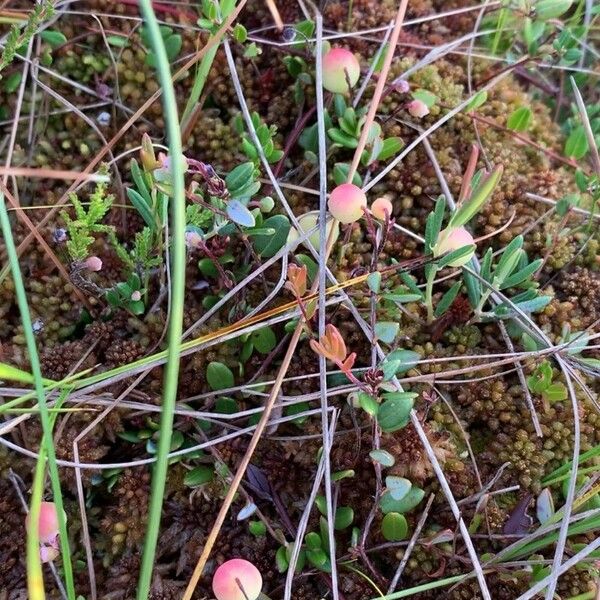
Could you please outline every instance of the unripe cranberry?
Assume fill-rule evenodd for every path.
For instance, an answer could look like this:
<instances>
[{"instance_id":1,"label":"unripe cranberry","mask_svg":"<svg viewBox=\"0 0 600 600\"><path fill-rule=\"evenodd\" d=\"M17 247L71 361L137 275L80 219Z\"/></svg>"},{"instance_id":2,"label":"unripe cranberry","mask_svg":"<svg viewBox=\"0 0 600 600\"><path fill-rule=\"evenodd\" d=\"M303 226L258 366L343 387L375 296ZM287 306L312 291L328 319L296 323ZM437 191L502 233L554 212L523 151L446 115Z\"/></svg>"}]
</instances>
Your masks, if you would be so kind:
<instances>
[{"instance_id":1,"label":"unripe cranberry","mask_svg":"<svg viewBox=\"0 0 600 600\"><path fill-rule=\"evenodd\" d=\"M414 117L418 118L422 118L428 114L429 114L429 109L425 103L420 100L414 100L409 103L407 107L410 114Z\"/></svg>"},{"instance_id":2,"label":"unripe cranberry","mask_svg":"<svg viewBox=\"0 0 600 600\"><path fill-rule=\"evenodd\" d=\"M384 221L386 217L386 211L389 219L391 217L393 206L391 202L388 198L384 197L379 197L372 203L371 208L371 212L374 217L379 220Z\"/></svg>"},{"instance_id":3,"label":"unripe cranberry","mask_svg":"<svg viewBox=\"0 0 600 600\"><path fill-rule=\"evenodd\" d=\"M354 222L361 218L363 214L363 210L367 205L366 196L359 186L349 183L338 185L331 193L328 202L329 211L335 219L342 223L346 224Z\"/></svg>"},{"instance_id":4,"label":"unripe cranberry","mask_svg":"<svg viewBox=\"0 0 600 600\"><path fill-rule=\"evenodd\" d=\"M102 270L102 261L99 257L95 256L89 256L84 262L85 267L90 271L96 272Z\"/></svg>"},{"instance_id":5,"label":"unripe cranberry","mask_svg":"<svg viewBox=\"0 0 600 600\"><path fill-rule=\"evenodd\" d=\"M40 512L38 524L38 533L41 544L53 544L55 541L59 533L59 526L57 512L55 504L52 502L42 502L40 508ZM31 526L29 513L26 518L26 530Z\"/></svg>"},{"instance_id":6,"label":"unripe cranberry","mask_svg":"<svg viewBox=\"0 0 600 600\"><path fill-rule=\"evenodd\" d=\"M323 69L323 87L330 92L344 94L349 93L349 87L356 85L360 75L360 66L354 54L348 50L343 48L335 48L328 51L323 57L322 63Z\"/></svg>"},{"instance_id":7,"label":"unripe cranberry","mask_svg":"<svg viewBox=\"0 0 600 600\"><path fill-rule=\"evenodd\" d=\"M303 234L309 232L318 225L319 211L310 211L298 217L298 221L300 228L300 233ZM326 242L331 235L334 244L339 235L339 224L332 219L329 219L326 225ZM318 252L320 248L320 233L318 229L306 240L309 241ZM291 227L286 243L291 244L300 236L298 231L295 227ZM306 247L309 247L307 242L303 242Z\"/></svg>"},{"instance_id":8,"label":"unripe cranberry","mask_svg":"<svg viewBox=\"0 0 600 600\"><path fill-rule=\"evenodd\" d=\"M473 237L463 226L459 227L447 228L440 232L437 242L433 249L434 258L459 249L463 247L475 244ZM449 267L461 267L470 261L475 252L475 247L472 252L448 264Z\"/></svg>"},{"instance_id":9,"label":"unripe cranberry","mask_svg":"<svg viewBox=\"0 0 600 600\"><path fill-rule=\"evenodd\" d=\"M241 559L232 559L222 564L215 572L212 583L213 591L217 600L255 600L259 597L262 587L262 577L258 569L251 562Z\"/></svg>"}]
</instances>

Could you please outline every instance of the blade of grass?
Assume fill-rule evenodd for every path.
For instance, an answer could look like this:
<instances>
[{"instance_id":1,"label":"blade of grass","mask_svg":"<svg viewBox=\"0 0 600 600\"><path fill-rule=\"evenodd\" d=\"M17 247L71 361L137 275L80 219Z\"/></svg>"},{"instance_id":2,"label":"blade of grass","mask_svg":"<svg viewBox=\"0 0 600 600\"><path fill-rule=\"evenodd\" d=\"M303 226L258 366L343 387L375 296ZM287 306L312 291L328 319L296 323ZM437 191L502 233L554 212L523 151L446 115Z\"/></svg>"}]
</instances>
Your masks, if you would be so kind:
<instances>
[{"instance_id":1,"label":"blade of grass","mask_svg":"<svg viewBox=\"0 0 600 600\"><path fill-rule=\"evenodd\" d=\"M165 485L168 467L168 455L171 442L174 413L178 384L183 317L185 282L185 186L182 159L182 147L176 99L167 54L151 0L140 0L140 9L148 28L152 49L157 59L157 72L163 92L163 105L172 169L173 193L169 229L172 234L171 245L171 306L167 338L168 343L166 368L164 378L162 410L157 451L157 461L153 471L148 521L137 593L138 600L147 600L149 593L160 525Z\"/></svg>"},{"instance_id":2,"label":"blade of grass","mask_svg":"<svg viewBox=\"0 0 600 600\"><path fill-rule=\"evenodd\" d=\"M60 541L66 587L69 600L75 600L75 592L70 552L64 516L61 490L52 437L52 428L44 390L44 384L29 309L27 298L3 193L0 193L0 225L5 240L6 250L12 274L17 302L19 309L33 376L43 434L42 446L47 456L52 487L53 499L57 509L60 530L66 534L61 536ZM31 527L27 534L27 563L29 597L33 600L39 600L45 597L39 550L39 541L37 527ZM30 510L32 523L37 523L39 519L41 498L41 491L32 496Z\"/></svg>"}]
</instances>

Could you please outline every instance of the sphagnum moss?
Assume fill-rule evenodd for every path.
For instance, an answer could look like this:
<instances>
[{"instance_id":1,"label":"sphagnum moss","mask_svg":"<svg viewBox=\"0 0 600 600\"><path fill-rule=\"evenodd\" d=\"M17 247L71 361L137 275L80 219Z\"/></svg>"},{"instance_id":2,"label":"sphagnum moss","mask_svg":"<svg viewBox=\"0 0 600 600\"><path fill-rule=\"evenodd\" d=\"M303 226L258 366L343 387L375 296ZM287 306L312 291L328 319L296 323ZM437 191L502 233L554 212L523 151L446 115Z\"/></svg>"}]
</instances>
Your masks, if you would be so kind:
<instances>
[{"instance_id":1,"label":"sphagnum moss","mask_svg":"<svg viewBox=\"0 0 600 600\"><path fill-rule=\"evenodd\" d=\"M533 317L553 343L560 343L565 323L577 332L596 322L597 233L586 242L585 224L573 217L562 231L554 215L529 230L547 207L524 196L527 191L557 200L576 191L571 171L550 156L563 153L564 138L542 91L528 87L519 73L496 84L474 116L463 111L428 138L453 196L458 198L471 145L477 141L473 128L475 121L488 163L505 167L503 178L492 197L470 224L474 237L495 232L515 212L511 226L477 248L500 250L516 235L527 229L523 246L532 259L549 253L539 280L553 300ZM376 319L398 322L401 330L391 346L417 351L426 361L401 376L433 378L408 387L421 395L415 402L430 441L457 500L478 491L462 431L468 436L484 484L493 478L504 460L511 462L497 486L518 484L536 494L543 476L573 457L572 410L567 400L546 406L540 397L533 397L544 437L537 440L518 376L492 367L474 374L485 379L456 385L438 384L460 419L460 427L440 399L432 398L429 382L443 380L445 371L465 368L464 378L480 360L464 360L464 355L506 352L495 323L469 323L470 315L439 330L424 326L418 301L404 305L405 312L387 307L376 297ZM43 250L31 244L21 257L29 272L27 283L45 375L59 380L92 348L82 367L126 364L158 348L170 307L164 297L153 313L136 316L106 307L103 297L90 298L91 314L81 310L71 285L52 273ZM115 42L116 74L98 31L91 31L84 15L65 15L53 26L70 40L86 27L83 39L55 52L52 69L96 90L110 117L98 120L101 108L87 112L107 138L124 123L125 108L135 109L159 87L139 34L130 20L110 17L132 16L134 8L98 0L88 4L98 12L106 33L127 40L123 49ZM88 516L95 550L103 554L96 570L99 594L134 595L147 492L148 470L123 470L113 487L86 472L83 483L91 504ZM249 44L233 44L236 67L250 109L280 130L274 142L282 149L296 134L296 123L314 106L313 46L274 49L259 43L262 55L243 56ZM184 484L184 474L198 464L212 464L207 455L170 468L164 517L166 555L160 558L149 598L179 597L184 575L192 570L223 493L221 481L193 491ZM398 136L410 144L417 127L428 127L467 96L466 59L449 54L412 74L405 85L386 94L378 110L384 137ZM321 444L319 420L311 418L303 423L279 424L260 444L253 461L262 470L294 523L301 516L299 504L307 498ZM212 166L223 177L244 159L232 119L240 112L224 52L218 50L206 87L206 102L187 138L186 155ZM361 409L346 403L346 393L329 401L340 409L332 454L333 468L356 473L336 484L339 504L353 507L359 529L371 512L376 482L370 451L373 441L373 420ZM35 145L30 151L25 129L20 130L12 164L25 164L30 153L32 166L81 170L104 145L98 136L78 115L66 113L36 120ZM391 217L419 236L442 186L427 155L421 147L412 152L369 193L369 201L385 195L391 202ZM382 435L381 443L397 461L382 475L406 476L438 495L425 534L454 525L419 440L410 428ZM264 354L240 361L240 340L204 350L182 360L179 399L212 392L205 374L210 361L226 364L241 386L263 366ZM144 449L115 436L124 429L130 434L149 427L146 416L117 409L80 442L80 459L85 462L120 460ZM416 46L437 46L473 30L476 10L404 28L402 54L394 60L389 79L399 77L425 54ZM230 520L214 550L219 564L240 553L256 564L270 592L283 581L273 564L279 541L249 534L246 522ZM373 240L363 219L342 228L329 264L337 279L345 281L372 268ZM27 369L22 329L14 315L13 288L9 277L0 286L2 360ZM220 297L227 289L198 271L198 256L188 255L184 328L190 327L206 313L208 296ZM280 279L278 264L266 272L266 285L251 283L235 298L237 307L227 306L194 333L194 338L226 325L259 304ZM283 384L285 398L313 394L307 405L315 409L314 395L318 390L318 358L304 340L287 375L299 378ZM356 367L370 366L371 344L345 308L327 311L349 348L359 354ZM280 181L317 189L313 157L292 143L279 176ZM187 6L160 6L162 20L183 36L181 55L188 56L210 38L188 27ZM160 103L155 102L114 150L115 155L138 146L142 132L161 142L164 126ZM349 23L355 28L386 26L396 12L393 3L355 0ZM377 259L377 268L423 255L422 244L392 229ZM423 583L442 565L439 557L417 544L403 576L406 585ZM585 394L577 390L582 452L599 443L598 416ZM254 260L235 232L218 249L238 281L248 273L242 269ZM520 572L508 578L492 573L487 579L494 598L515 598L530 586L530 576ZM389 579L402 555L391 549L370 553L370 544L381 539L379 510L366 545L373 565ZM523 143L504 130L507 117L521 106L532 107L532 120L526 135L548 152ZM104 264L97 280L107 286L122 281L123 267L100 238L93 248ZM499 533L520 498L503 494L487 506L492 533ZM146 224L130 207L125 214L114 208L109 218L124 243ZM72 441L90 419L67 415L57 449L60 458L72 460ZM333 40L357 56L364 74L379 44L354 36ZM155 368L128 399L156 403L162 391L162 368ZM591 589L589 572L575 569L560 577L558 593L573 596ZM27 181L34 204L54 204L66 186ZM350 600L377 595L366 580L355 574L346 576L340 590ZM9 571L0 570L0 587L22 588L24 572L13 552L6 552ZM271 26L271 15L263 3L253 0L242 20L248 29ZM353 149L329 145L328 190L342 183L332 165L351 161ZM305 191L284 190L296 216L318 209L318 198ZM243 436L217 445L229 469L235 469L248 444ZM281 57L288 54L305 60L311 79L302 84L304 99ZM425 2L410 3L409 18L468 6L464 3ZM308 599L329 593L325 580L315 578L294 585L294 597ZM348 5L332 2L325 9L326 24L342 32L348 21ZM372 290L365 285L346 289L355 307L369 321ZM495 73L495 63L473 59L473 89ZM437 97L422 115L409 108L417 90L426 90ZM256 503L276 530L285 528L280 512L260 497ZM165 276L158 268L149 278L149 305L157 298ZM451 592L452 598L475 598L481 595L474 583L466 583ZM68 83L53 80L59 93L78 106L82 100ZM188 444L200 441L191 421L176 424ZM23 114L45 115L26 87ZM260 407L261 396L233 394L240 408ZM177 81L177 100L185 104L192 76ZM304 19L296 6L280 7L288 24ZM261 377L274 378L282 356L275 352ZM138 523L118 511L122 498L130 498ZM464 565L450 557L443 576L464 572ZM374 176L385 163L358 167L364 179ZM397 273L383 279L386 292L403 284ZM17 96L1 89L4 104L16 111ZM9 464L28 482L27 466L15 459ZM248 421L235 418L217 431L230 432ZM454 280L437 285L434 300L439 302ZM215 397L191 401L196 409L210 409ZM499 548L480 538L476 542L479 554ZM43 231L49 241L60 223L53 219ZM18 243L29 232L18 223L14 233ZM330 116L336 119L334 97L325 99ZM26 426L27 436L39 439L39 427ZM363 102L370 102L376 76L366 90ZM421 507L406 516L414 528ZM584 381L595 393L598 384L584 373ZM49 100L48 112L63 108L59 101ZM345 532L339 533L340 549L349 543ZM126 187L131 185L129 171L121 169ZM527 374L537 366L531 360L523 363ZM414 282L422 285L424 273L417 269ZM275 327L277 342L283 338L283 327ZM76 493L65 477L67 493ZM314 514L309 528L319 528ZM207 581L200 594L210 595ZM273 214L283 212L276 200ZM31 201L21 190L23 205ZM522 339L512 340L519 352ZM596 349L584 355L598 358ZM111 191L121 198L118 184Z\"/></svg>"}]
</instances>

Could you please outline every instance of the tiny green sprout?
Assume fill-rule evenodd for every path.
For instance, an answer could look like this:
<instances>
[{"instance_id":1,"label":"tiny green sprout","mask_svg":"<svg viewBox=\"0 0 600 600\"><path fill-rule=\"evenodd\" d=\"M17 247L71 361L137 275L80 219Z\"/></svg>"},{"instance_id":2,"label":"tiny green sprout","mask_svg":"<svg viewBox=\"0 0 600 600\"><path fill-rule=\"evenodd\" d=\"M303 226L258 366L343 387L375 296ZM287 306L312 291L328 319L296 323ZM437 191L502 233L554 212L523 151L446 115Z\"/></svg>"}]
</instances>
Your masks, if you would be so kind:
<instances>
[{"instance_id":1,"label":"tiny green sprout","mask_svg":"<svg viewBox=\"0 0 600 600\"><path fill-rule=\"evenodd\" d=\"M336 187L331 193L328 202L328 207L330 212L334 218L344 224L348 224L356 221L361 218L367 205L366 194L357 186L350 183L346 183Z\"/></svg>"},{"instance_id":2,"label":"tiny green sprout","mask_svg":"<svg viewBox=\"0 0 600 600\"><path fill-rule=\"evenodd\" d=\"M391 218L393 207L392 202L386 197L379 197L372 203L371 208L371 212L374 217L379 220L383 221L387 218Z\"/></svg>"},{"instance_id":3,"label":"tiny green sprout","mask_svg":"<svg viewBox=\"0 0 600 600\"><path fill-rule=\"evenodd\" d=\"M448 227L440 232L436 245L433 248L433 253L436 258L457 250L466 246L472 246L472 251L450 262L447 266L454 267L462 267L470 261L475 252L475 243L471 234L463 227Z\"/></svg>"},{"instance_id":4,"label":"tiny green sprout","mask_svg":"<svg viewBox=\"0 0 600 600\"><path fill-rule=\"evenodd\" d=\"M527 385L531 393L541 396L546 405L565 400L568 395L567 389L564 383L560 382L553 382L553 373L551 365L549 361L545 360L538 365L532 375L527 378Z\"/></svg>"},{"instance_id":5,"label":"tiny green sprout","mask_svg":"<svg viewBox=\"0 0 600 600\"><path fill-rule=\"evenodd\" d=\"M251 562L241 559L231 559L220 566L214 574L212 584L213 592L217 600L257 600L261 594L262 584L262 577L258 569Z\"/></svg>"},{"instance_id":6,"label":"tiny green sprout","mask_svg":"<svg viewBox=\"0 0 600 600\"><path fill-rule=\"evenodd\" d=\"M322 64L323 68L323 85L326 90L335 93L343 94L348 93L350 88L355 86L360 76L360 66L354 54L348 50L343 48L333 48L323 56Z\"/></svg>"}]
</instances>

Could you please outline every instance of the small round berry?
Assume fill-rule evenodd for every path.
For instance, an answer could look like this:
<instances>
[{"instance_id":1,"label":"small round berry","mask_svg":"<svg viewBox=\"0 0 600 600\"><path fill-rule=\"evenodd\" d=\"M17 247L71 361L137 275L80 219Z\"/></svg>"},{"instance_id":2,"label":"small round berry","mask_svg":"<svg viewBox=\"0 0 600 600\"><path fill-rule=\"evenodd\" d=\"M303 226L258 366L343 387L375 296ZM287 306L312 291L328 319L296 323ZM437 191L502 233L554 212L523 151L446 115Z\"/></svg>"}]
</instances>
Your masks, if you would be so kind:
<instances>
[{"instance_id":1,"label":"small round berry","mask_svg":"<svg viewBox=\"0 0 600 600\"><path fill-rule=\"evenodd\" d=\"M53 544L55 541L59 533L59 528L58 517L55 503L51 502L42 502L40 508L40 512L38 524L38 533L41 544ZM26 529L29 529L30 525L30 515L28 514L26 518Z\"/></svg>"},{"instance_id":2,"label":"small round berry","mask_svg":"<svg viewBox=\"0 0 600 600\"><path fill-rule=\"evenodd\" d=\"M301 234L308 232L315 228L318 223L319 211L310 211L298 217ZM339 225L333 219L329 219L326 226L326 239L328 240L330 235L333 236L332 241L334 244L339 235ZM320 232L317 230L308 237L307 241L309 241L318 252L320 248ZM295 227L291 227L286 243L290 244L300 237L300 235ZM308 247L307 243L303 242L306 247Z\"/></svg>"},{"instance_id":3,"label":"small round berry","mask_svg":"<svg viewBox=\"0 0 600 600\"><path fill-rule=\"evenodd\" d=\"M346 49L342 48L334 48L327 52L323 57L323 87L330 92L344 94L349 92L349 87L356 85L360 75L360 65L353 53Z\"/></svg>"},{"instance_id":4,"label":"small round berry","mask_svg":"<svg viewBox=\"0 0 600 600\"><path fill-rule=\"evenodd\" d=\"M331 193L328 202L328 208L333 217L342 223L346 224L354 222L361 218L363 214L363 210L367 205L366 196L359 186L349 183L338 185Z\"/></svg>"},{"instance_id":5,"label":"small round berry","mask_svg":"<svg viewBox=\"0 0 600 600\"><path fill-rule=\"evenodd\" d=\"M90 271L95 272L102 270L102 261L99 257L95 256L89 256L84 262L85 267Z\"/></svg>"},{"instance_id":6,"label":"small round berry","mask_svg":"<svg viewBox=\"0 0 600 600\"><path fill-rule=\"evenodd\" d=\"M418 118L422 118L428 114L429 114L429 109L425 103L420 100L414 100L409 103L407 107L410 114L414 117Z\"/></svg>"},{"instance_id":7,"label":"small round berry","mask_svg":"<svg viewBox=\"0 0 600 600\"><path fill-rule=\"evenodd\" d=\"M447 228L440 232L437 242L433 249L434 257L438 257L466 246L475 245L473 237L463 226L459 227ZM462 267L471 259L475 252L474 246L472 252L448 264L451 267Z\"/></svg>"},{"instance_id":8,"label":"small round berry","mask_svg":"<svg viewBox=\"0 0 600 600\"><path fill-rule=\"evenodd\" d=\"M232 559L222 564L215 572L212 583L213 591L217 600L255 600L259 597L262 587L262 576L256 567L248 561L241 559Z\"/></svg>"},{"instance_id":9,"label":"small round berry","mask_svg":"<svg viewBox=\"0 0 600 600\"><path fill-rule=\"evenodd\" d=\"M386 217L386 212L389 219L391 217L393 206L391 202L388 198L384 197L379 197L372 203L371 208L371 212L374 217L379 220L384 221Z\"/></svg>"}]
</instances>

